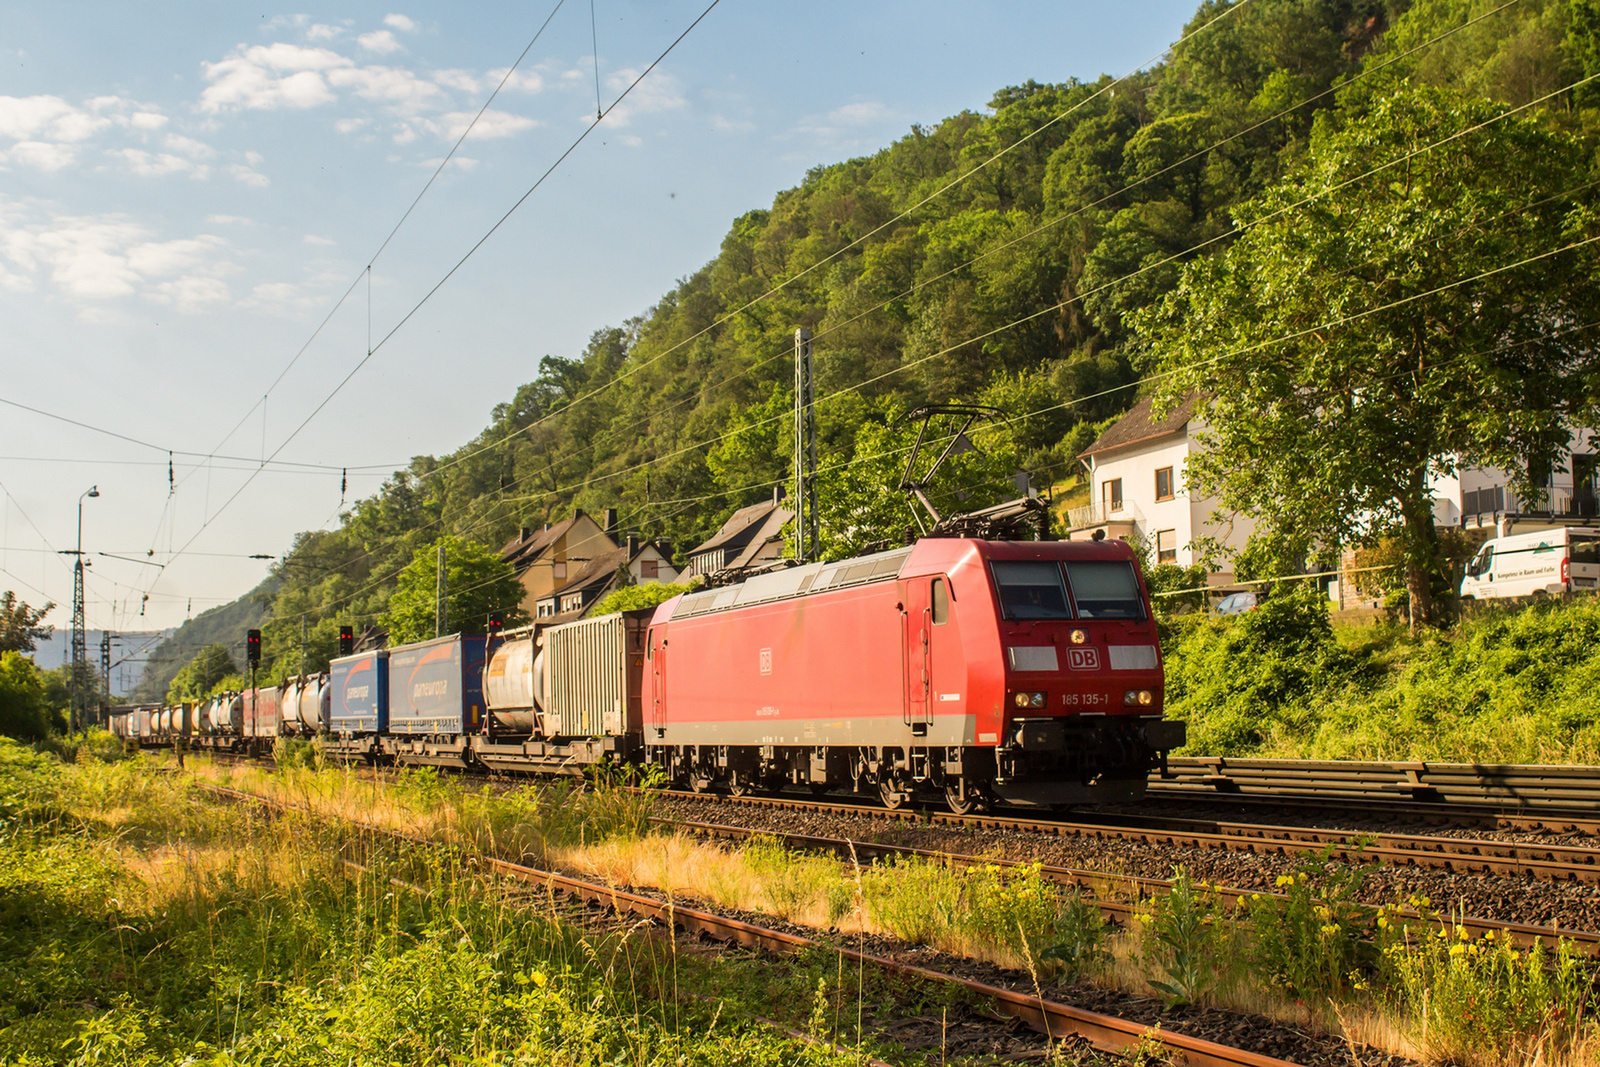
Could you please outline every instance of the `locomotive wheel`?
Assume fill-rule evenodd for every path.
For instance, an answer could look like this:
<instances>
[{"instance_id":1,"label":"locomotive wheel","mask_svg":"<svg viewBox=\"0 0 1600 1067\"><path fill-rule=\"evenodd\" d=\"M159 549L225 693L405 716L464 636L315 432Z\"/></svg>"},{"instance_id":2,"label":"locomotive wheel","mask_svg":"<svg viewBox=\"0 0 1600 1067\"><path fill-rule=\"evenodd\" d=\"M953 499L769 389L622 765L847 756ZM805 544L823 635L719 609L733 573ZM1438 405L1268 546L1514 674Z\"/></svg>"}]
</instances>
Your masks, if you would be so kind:
<instances>
[{"instance_id":1,"label":"locomotive wheel","mask_svg":"<svg viewBox=\"0 0 1600 1067\"><path fill-rule=\"evenodd\" d=\"M691 771L688 780L688 784L691 791L698 794L702 794L709 793L711 789L711 779L700 775Z\"/></svg>"},{"instance_id":2,"label":"locomotive wheel","mask_svg":"<svg viewBox=\"0 0 1600 1067\"><path fill-rule=\"evenodd\" d=\"M733 769L729 769L727 780L728 792L730 796L741 797L748 795L754 790L750 774Z\"/></svg>"},{"instance_id":3,"label":"locomotive wheel","mask_svg":"<svg viewBox=\"0 0 1600 1067\"><path fill-rule=\"evenodd\" d=\"M982 810L987 807L988 799L978 789L967 786L964 781L958 780L945 785L945 793L947 805L954 814L963 815Z\"/></svg>"},{"instance_id":4,"label":"locomotive wheel","mask_svg":"<svg viewBox=\"0 0 1600 1067\"><path fill-rule=\"evenodd\" d=\"M892 811L904 809L910 804L911 794L907 791L901 790L896 782L891 779L880 779L879 785L880 797L885 808Z\"/></svg>"}]
</instances>

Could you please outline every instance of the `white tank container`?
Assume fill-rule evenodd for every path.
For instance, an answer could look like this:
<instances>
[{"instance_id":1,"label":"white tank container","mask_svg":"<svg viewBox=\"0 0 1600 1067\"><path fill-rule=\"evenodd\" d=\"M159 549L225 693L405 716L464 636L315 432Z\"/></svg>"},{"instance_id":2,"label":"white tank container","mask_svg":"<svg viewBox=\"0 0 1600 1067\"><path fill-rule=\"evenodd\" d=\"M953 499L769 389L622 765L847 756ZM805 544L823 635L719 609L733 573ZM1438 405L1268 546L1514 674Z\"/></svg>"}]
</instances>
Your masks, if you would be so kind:
<instances>
[{"instance_id":1,"label":"white tank container","mask_svg":"<svg viewBox=\"0 0 1600 1067\"><path fill-rule=\"evenodd\" d=\"M326 677L321 675L307 677L301 685L298 699L295 706L299 725L303 731L314 735L319 732L322 722L321 713L326 687Z\"/></svg>"},{"instance_id":2,"label":"white tank container","mask_svg":"<svg viewBox=\"0 0 1600 1067\"><path fill-rule=\"evenodd\" d=\"M299 678L285 682L281 689L280 700L280 714L281 732L292 735L299 732L298 709L300 695L303 685Z\"/></svg>"},{"instance_id":3,"label":"white tank container","mask_svg":"<svg viewBox=\"0 0 1600 1067\"><path fill-rule=\"evenodd\" d=\"M484 686L485 702L498 727L515 732L531 733L534 729L535 716L539 705L537 678L540 657L532 633L505 640L495 651L485 673Z\"/></svg>"}]
</instances>

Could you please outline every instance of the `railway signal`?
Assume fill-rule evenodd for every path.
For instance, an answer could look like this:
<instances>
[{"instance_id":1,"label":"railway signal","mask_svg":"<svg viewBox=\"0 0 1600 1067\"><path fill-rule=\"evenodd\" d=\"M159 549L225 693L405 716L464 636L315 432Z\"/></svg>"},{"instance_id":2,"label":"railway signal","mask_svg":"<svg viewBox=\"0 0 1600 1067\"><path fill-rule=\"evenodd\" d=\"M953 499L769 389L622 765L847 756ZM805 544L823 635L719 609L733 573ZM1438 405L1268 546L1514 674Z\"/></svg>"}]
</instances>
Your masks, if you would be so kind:
<instances>
[{"instance_id":1,"label":"railway signal","mask_svg":"<svg viewBox=\"0 0 1600 1067\"><path fill-rule=\"evenodd\" d=\"M338 641L338 656L343 657L353 654L354 644L353 627L342 624L339 628Z\"/></svg>"},{"instance_id":2,"label":"railway signal","mask_svg":"<svg viewBox=\"0 0 1600 1067\"><path fill-rule=\"evenodd\" d=\"M246 640L246 653L247 663L253 670L259 666L261 655L261 631L257 629L248 629Z\"/></svg>"}]
</instances>

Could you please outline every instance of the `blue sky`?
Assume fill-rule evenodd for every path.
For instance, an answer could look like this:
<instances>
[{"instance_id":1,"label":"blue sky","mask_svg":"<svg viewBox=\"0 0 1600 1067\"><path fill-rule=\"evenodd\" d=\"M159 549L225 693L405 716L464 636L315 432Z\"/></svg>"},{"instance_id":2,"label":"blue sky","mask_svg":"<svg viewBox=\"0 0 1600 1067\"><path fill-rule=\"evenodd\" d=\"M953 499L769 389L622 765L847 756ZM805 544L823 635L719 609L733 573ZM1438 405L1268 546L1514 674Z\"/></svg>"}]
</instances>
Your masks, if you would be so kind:
<instances>
[{"instance_id":1,"label":"blue sky","mask_svg":"<svg viewBox=\"0 0 1600 1067\"><path fill-rule=\"evenodd\" d=\"M555 3L337 6L287 13L219 3L7 4L0 15L0 396L158 446L154 449L0 405L0 585L31 601L71 602L71 573L57 550L73 546L78 495L95 483L102 496L84 503L84 549L169 564L166 569L95 555L88 590L90 625L124 630L166 626L250 589L266 572L256 553L282 554L296 531L337 523L340 470L270 466L247 483L262 457L351 469L347 501L369 493L413 455L449 451L482 429L492 407L534 376L541 355L577 355L593 331L635 315L714 255L731 220L798 182L809 167L875 151L915 125L982 106L1003 85L1125 73L1161 54L1193 11L1193 1L1007 3L723 1L295 438L283 442L366 353L368 322L383 337L594 119L596 71L607 104L704 10L706 0L594 0L567 0L415 212L375 262L372 255ZM278 386L267 390L370 260L372 284L361 283ZM218 456L176 457L174 494L163 448Z\"/></svg>"}]
</instances>

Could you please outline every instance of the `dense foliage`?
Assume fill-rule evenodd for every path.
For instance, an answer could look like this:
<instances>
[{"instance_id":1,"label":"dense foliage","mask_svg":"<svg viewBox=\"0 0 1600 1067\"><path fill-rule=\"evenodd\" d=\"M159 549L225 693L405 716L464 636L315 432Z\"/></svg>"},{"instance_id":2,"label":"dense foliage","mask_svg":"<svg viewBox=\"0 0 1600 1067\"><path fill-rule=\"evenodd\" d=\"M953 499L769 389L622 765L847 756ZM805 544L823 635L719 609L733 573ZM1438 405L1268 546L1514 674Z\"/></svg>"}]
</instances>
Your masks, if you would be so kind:
<instances>
[{"instance_id":1,"label":"dense foliage","mask_svg":"<svg viewBox=\"0 0 1600 1067\"><path fill-rule=\"evenodd\" d=\"M392 644L415 641L463 630L470 632L484 632L490 612L501 611L503 624L514 626L524 620L517 605L524 592L511 567L494 551L474 542L446 534L431 544L417 549L411 562L399 576L384 619ZM445 595L442 606L438 594L442 558Z\"/></svg>"},{"instance_id":2,"label":"dense foliage","mask_svg":"<svg viewBox=\"0 0 1600 1067\"><path fill-rule=\"evenodd\" d=\"M244 685L243 677L226 647L220 644L213 644L205 647L173 677L166 695L166 702L174 704L201 699L222 692L241 689Z\"/></svg>"},{"instance_id":3,"label":"dense foliage","mask_svg":"<svg viewBox=\"0 0 1600 1067\"><path fill-rule=\"evenodd\" d=\"M1313 594L1284 591L1268 598L1259 610L1231 618L1188 616L1167 621L1164 645L1170 715L1189 720L1189 752L1222 755L1262 755L1300 758L1411 759L1498 763L1600 763L1600 601L1592 597L1519 609L1481 608L1452 629L1413 636L1386 623L1337 629L1328 624L1325 608Z\"/></svg>"}]
</instances>

